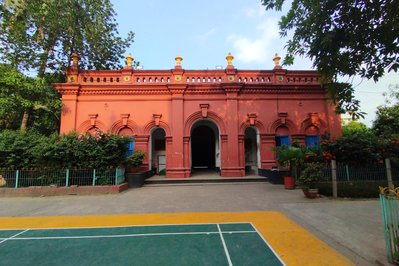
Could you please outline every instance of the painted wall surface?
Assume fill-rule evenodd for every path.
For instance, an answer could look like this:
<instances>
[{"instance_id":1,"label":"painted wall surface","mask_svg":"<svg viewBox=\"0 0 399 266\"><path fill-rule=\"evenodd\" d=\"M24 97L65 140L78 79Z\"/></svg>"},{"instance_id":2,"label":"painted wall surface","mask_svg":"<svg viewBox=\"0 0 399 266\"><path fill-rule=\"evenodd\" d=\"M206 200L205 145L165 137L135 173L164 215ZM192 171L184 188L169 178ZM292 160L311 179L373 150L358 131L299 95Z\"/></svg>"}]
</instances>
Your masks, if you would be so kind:
<instances>
[{"instance_id":1,"label":"painted wall surface","mask_svg":"<svg viewBox=\"0 0 399 266\"><path fill-rule=\"evenodd\" d=\"M230 61L225 69L211 70L184 70L177 60L175 68L170 70L134 70L130 64L120 70L104 71L80 71L75 63L67 73L67 83L53 84L62 96L63 105L61 120L61 134L73 130L84 133L98 129L104 132L134 136L135 149L141 149L148 154L143 167L150 168L156 158L147 158L162 154L166 154L166 177L190 177L192 170L192 155L191 134L194 127L211 123L216 138L215 154L216 166L220 171L221 176L245 176L245 129L252 126L257 133L257 147L252 148L255 152L256 160L261 168L270 168L276 165L275 153L270 149L276 145L275 138L277 132L288 132L291 137L304 144L306 135L319 135L329 132L333 138L341 135L341 117L335 114L334 107L326 99L325 90L321 87L319 74L314 71L293 71L282 69L277 62L274 70L236 70ZM165 133L165 151L153 153L152 148L151 135L155 128L162 128Z\"/></svg>"}]
</instances>

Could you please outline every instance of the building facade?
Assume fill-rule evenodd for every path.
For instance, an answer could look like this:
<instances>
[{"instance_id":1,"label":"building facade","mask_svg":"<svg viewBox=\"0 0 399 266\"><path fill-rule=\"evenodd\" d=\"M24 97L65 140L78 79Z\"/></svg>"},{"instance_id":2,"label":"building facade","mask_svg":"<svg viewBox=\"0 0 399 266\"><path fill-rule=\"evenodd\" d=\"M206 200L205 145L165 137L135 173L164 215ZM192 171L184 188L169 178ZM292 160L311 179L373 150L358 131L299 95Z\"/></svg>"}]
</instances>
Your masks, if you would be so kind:
<instances>
[{"instance_id":1,"label":"building facade","mask_svg":"<svg viewBox=\"0 0 399 266\"><path fill-rule=\"evenodd\" d=\"M126 59L126 66L120 70L94 71L78 69L78 57L74 54L72 67L67 71L67 82L54 85L62 97L61 133L67 133L73 130L83 133L99 130L110 133L131 136L134 142L134 149L139 149L147 153L143 167L149 169L166 170L166 177L183 178L190 177L194 170L204 168L217 170L224 177L244 177L247 171L259 168L271 168L276 165L275 152L271 149L277 145L288 144L294 139L305 145L312 145L319 140L319 136L327 131L334 137L341 136L341 117L334 112L334 107L326 98L326 92L320 84L320 75L314 71L294 71L283 69L279 64L280 59L277 55L274 59L275 67L271 70L238 70L233 65L233 57L230 53L226 58L227 64L226 69L204 70L187 70L182 67L182 58L178 55L174 68L169 70L138 70L133 68L130 54Z\"/></svg>"}]
</instances>

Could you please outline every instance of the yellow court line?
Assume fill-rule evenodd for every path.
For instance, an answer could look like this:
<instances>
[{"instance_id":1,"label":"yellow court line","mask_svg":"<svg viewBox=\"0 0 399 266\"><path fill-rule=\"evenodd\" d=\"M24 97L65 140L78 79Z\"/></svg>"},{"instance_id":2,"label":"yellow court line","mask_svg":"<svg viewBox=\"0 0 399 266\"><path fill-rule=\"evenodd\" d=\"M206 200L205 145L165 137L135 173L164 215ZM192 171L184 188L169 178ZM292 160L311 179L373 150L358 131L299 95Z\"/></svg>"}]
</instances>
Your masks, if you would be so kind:
<instances>
[{"instance_id":1,"label":"yellow court line","mask_svg":"<svg viewBox=\"0 0 399 266\"><path fill-rule=\"evenodd\" d=\"M293 265L354 265L350 260L342 255L307 231L279 212L259 212L225 212L191 213L151 214L100 215L92 216L54 216L32 217L0 217L0 229L50 228L91 227L113 226L146 225L181 224L210 223L224 223L251 222L268 242L280 257L288 266Z\"/></svg>"}]
</instances>

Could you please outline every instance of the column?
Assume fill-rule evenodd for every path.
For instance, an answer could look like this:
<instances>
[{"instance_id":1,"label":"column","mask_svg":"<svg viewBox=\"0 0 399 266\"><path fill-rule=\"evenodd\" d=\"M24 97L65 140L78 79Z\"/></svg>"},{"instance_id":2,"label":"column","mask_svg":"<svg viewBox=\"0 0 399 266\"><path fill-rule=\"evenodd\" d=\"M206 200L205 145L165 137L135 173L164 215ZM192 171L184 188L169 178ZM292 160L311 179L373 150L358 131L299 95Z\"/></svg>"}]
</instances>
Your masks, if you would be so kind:
<instances>
[{"instance_id":1,"label":"column","mask_svg":"<svg viewBox=\"0 0 399 266\"><path fill-rule=\"evenodd\" d=\"M187 136L183 137L183 147L184 165L184 177L189 177L191 176L191 172L190 151L190 136Z\"/></svg>"},{"instance_id":2,"label":"column","mask_svg":"<svg viewBox=\"0 0 399 266\"><path fill-rule=\"evenodd\" d=\"M239 154L239 166L244 169L241 173L242 174L245 176L245 135L240 134L241 135L238 135Z\"/></svg>"},{"instance_id":3,"label":"column","mask_svg":"<svg viewBox=\"0 0 399 266\"><path fill-rule=\"evenodd\" d=\"M172 138L171 136L165 136L165 142L166 148L165 146L166 152L166 172L168 168L169 170L170 165L171 165L169 157L170 158L172 158L173 151L172 148L173 145Z\"/></svg>"}]
</instances>

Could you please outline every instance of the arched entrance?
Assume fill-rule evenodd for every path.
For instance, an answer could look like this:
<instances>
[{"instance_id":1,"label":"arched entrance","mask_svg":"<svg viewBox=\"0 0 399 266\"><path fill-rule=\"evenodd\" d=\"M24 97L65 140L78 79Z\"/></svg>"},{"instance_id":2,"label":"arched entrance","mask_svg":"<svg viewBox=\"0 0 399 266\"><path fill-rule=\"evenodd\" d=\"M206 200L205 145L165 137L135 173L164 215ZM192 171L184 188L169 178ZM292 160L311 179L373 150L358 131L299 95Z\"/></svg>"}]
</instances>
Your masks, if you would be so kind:
<instances>
[{"instance_id":1,"label":"arched entrance","mask_svg":"<svg viewBox=\"0 0 399 266\"><path fill-rule=\"evenodd\" d=\"M151 136L151 169L156 169L156 173L159 174L163 174L165 173L166 165L166 152L165 133L164 129L160 128L156 128L152 131Z\"/></svg>"},{"instance_id":2,"label":"arched entrance","mask_svg":"<svg viewBox=\"0 0 399 266\"><path fill-rule=\"evenodd\" d=\"M205 169L220 170L220 163L219 130L217 126L212 122L208 120L201 120L193 125L191 132L191 167L193 171L201 169Z\"/></svg>"},{"instance_id":3,"label":"arched entrance","mask_svg":"<svg viewBox=\"0 0 399 266\"><path fill-rule=\"evenodd\" d=\"M256 128L252 127L248 127L245 131L245 144L244 142L245 150L245 170L246 174L256 174L257 172L258 167L260 164L259 138L259 133L258 135Z\"/></svg>"}]
</instances>

